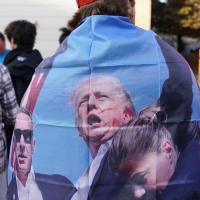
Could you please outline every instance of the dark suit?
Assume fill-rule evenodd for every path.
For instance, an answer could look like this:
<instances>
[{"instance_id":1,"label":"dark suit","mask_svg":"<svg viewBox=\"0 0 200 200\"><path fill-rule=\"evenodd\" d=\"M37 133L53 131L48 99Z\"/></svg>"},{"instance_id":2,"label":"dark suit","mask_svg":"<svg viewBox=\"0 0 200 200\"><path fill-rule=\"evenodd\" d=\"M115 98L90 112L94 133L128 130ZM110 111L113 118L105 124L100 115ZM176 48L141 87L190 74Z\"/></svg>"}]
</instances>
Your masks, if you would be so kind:
<instances>
[{"instance_id":1,"label":"dark suit","mask_svg":"<svg viewBox=\"0 0 200 200\"><path fill-rule=\"evenodd\" d=\"M114 174L109 165L108 158L108 153L106 153L106 154L102 160L99 168L95 176L89 192L88 199L89 200L132 200L134 199L133 195L133 191L131 189L130 185L126 184L125 185L125 180L122 179Z\"/></svg>"},{"instance_id":2,"label":"dark suit","mask_svg":"<svg viewBox=\"0 0 200 200\"><path fill-rule=\"evenodd\" d=\"M35 173L35 180L41 192L43 199L44 200L64 200L67 196L70 200L72 194L73 194L75 189L74 189L73 185L66 177L59 175L47 175L43 174ZM14 177L11 181L11 183L9 184L7 196L7 200L19 200L18 196L17 189L16 179Z\"/></svg>"},{"instance_id":3,"label":"dark suit","mask_svg":"<svg viewBox=\"0 0 200 200\"><path fill-rule=\"evenodd\" d=\"M200 200L200 145L198 141L192 140L187 146L181 155L180 155L175 172L167 187L161 196L160 200Z\"/></svg>"}]
</instances>

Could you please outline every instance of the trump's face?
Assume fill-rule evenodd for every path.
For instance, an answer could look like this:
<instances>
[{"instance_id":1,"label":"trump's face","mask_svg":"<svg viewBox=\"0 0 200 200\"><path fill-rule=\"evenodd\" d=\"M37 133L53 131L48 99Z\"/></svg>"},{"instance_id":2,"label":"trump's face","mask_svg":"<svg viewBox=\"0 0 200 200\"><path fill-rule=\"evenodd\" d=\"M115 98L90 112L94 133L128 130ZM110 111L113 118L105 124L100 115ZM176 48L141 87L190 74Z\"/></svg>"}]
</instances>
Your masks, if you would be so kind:
<instances>
[{"instance_id":1,"label":"trump's face","mask_svg":"<svg viewBox=\"0 0 200 200\"><path fill-rule=\"evenodd\" d=\"M29 116L23 113L22 113L17 114L17 115L14 132L16 147L15 145L16 163L17 174L18 176L23 175L28 175L31 169L32 160L32 156L34 149L34 144L32 128L32 124L31 120Z\"/></svg>"},{"instance_id":2,"label":"trump's face","mask_svg":"<svg viewBox=\"0 0 200 200\"><path fill-rule=\"evenodd\" d=\"M76 100L77 110L77 125L79 126L80 134L85 138L92 142L102 143L111 138L115 134L117 127L118 127L129 122L132 117L132 113L126 108L125 104L122 99L122 95L114 83L107 80L96 79L92 79L89 84L82 85L79 91L79 95Z\"/></svg>"}]
</instances>

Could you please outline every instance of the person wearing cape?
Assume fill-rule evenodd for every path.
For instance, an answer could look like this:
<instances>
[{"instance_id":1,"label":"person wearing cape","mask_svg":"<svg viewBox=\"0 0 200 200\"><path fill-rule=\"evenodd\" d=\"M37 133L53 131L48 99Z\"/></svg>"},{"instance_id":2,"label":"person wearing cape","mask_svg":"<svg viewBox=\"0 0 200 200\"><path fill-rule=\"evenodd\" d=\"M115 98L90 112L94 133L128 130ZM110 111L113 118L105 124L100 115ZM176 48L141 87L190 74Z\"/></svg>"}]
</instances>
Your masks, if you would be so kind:
<instances>
[{"instance_id":1,"label":"person wearing cape","mask_svg":"<svg viewBox=\"0 0 200 200\"><path fill-rule=\"evenodd\" d=\"M47 121L48 125L53 125L52 121L57 121L55 113L49 113L44 105L48 104L50 108L53 106L59 108L60 104L49 104L50 100L57 103L61 93L55 92L55 88L64 91L63 83L66 83L65 88L69 94L77 83L84 77L89 79L94 76L112 76L118 79L122 86L132 94L131 99L137 112L153 103L157 105L165 114L163 122L171 135L173 141L181 155L179 158L183 161L179 163L165 190L160 198L165 199L168 197L173 200L178 198L185 199L192 194L194 187L194 183L200 183L199 173L196 168L187 167L189 163L193 166L199 166L198 149L191 149L193 142L198 143L198 140L194 138L192 134L188 134L190 121L194 121L198 122L200 118L200 107L199 103L200 99L199 89L194 76L188 64L180 54L176 50L161 39L154 32L144 30L134 25L134 1L130 0L77 0L79 8L72 19L67 26L72 32L63 42L57 52L51 57L43 61L37 69L35 74L23 100L22 105L31 110L39 121L41 116L51 120ZM109 181L114 176L108 173L110 167L107 161L108 154L106 153L102 159L89 189L87 199L116 199L120 199L120 195L114 186L127 185L123 181L119 184L118 180ZM65 125L78 130L82 127L77 127L75 117L77 113L73 114L67 110L66 115L69 119L74 118L74 124ZM93 91L94 87L89 80L87 84L88 91ZM134 197L128 195L129 191L128 189L123 197L125 199L131 199ZM77 173L81 175L81 171L75 171L70 175L75 177ZM76 166L81 165L80 160L72 168L76 170ZM66 162L65 169L70 166L71 162ZM70 98L63 97L67 103ZM48 91L52 91L51 95L47 95ZM78 158L79 155L74 154L74 158ZM66 135L66 141L70 137ZM68 122L73 123L70 119ZM59 172L59 165L57 169Z\"/></svg>"}]
</instances>

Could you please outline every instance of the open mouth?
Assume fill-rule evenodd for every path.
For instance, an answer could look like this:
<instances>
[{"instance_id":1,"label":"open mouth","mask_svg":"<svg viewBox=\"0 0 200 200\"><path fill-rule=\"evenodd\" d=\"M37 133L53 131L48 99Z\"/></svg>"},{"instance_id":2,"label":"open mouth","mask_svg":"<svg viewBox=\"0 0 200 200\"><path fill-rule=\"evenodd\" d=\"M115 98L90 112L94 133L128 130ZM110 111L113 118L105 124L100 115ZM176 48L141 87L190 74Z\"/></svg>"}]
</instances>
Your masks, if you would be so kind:
<instances>
[{"instance_id":1,"label":"open mouth","mask_svg":"<svg viewBox=\"0 0 200 200\"><path fill-rule=\"evenodd\" d=\"M26 156L22 154L21 153L18 157L21 159L27 158L26 157Z\"/></svg>"},{"instance_id":2,"label":"open mouth","mask_svg":"<svg viewBox=\"0 0 200 200\"><path fill-rule=\"evenodd\" d=\"M19 160L23 160L28 157L25 156L25 155L21 154L18 156Z\"/></svg>"},{"instance_id":3,"label":"open mouth","mask_svg":"<svg viewBox=\"0 0 200 200\"><path fill-rule=\"evenodd\" d=\"M27 157L22 154L21 153L18 157L19 164L25 164L25 160Z\"/></svg>"},{"instance_id":4,"label":"open mouth","mask_svg":"<svg viewBox=\"0 0 200 200\"><path fill-rule=\"evenodd\" d=\"M25 161L23 160L19 160L19 164L22 164L20 165L25 164Z\"/></svg>"},{"instance_id":5,"label":"open mouth","mask_svg":"<svg viewBox=\"0 0 200 200\"><path fill-rule=\"evenodd\" d=\"M88 118L88 121L87 121L89 125L92 125L97 124L101 122L101 120L98 116L94 115L90 115Z\"/></svg>"}]
</instances>

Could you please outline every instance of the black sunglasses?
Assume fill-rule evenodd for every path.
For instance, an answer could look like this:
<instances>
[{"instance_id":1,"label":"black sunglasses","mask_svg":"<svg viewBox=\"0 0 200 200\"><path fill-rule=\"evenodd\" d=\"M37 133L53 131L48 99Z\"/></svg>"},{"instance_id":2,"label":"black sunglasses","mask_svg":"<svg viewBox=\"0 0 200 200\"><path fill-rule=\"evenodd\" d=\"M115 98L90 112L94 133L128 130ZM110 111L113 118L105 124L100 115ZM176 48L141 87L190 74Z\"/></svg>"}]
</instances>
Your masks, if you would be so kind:
<instances>
[{"instance_id":1,"label":"black sunglasses","mask_svg":"<svg viewBox=\"0 0 200 200\"><path fill-rule=\"evenodd\" d=\"M23 135L25 142L26 143L30 144L33 137L33 131L30 129L23 129L25 130L18 129L14 129L14 134L16 139L16 143L17 141L19 144L21 137L21 135Z\"/></svg>"}]
</instances>

